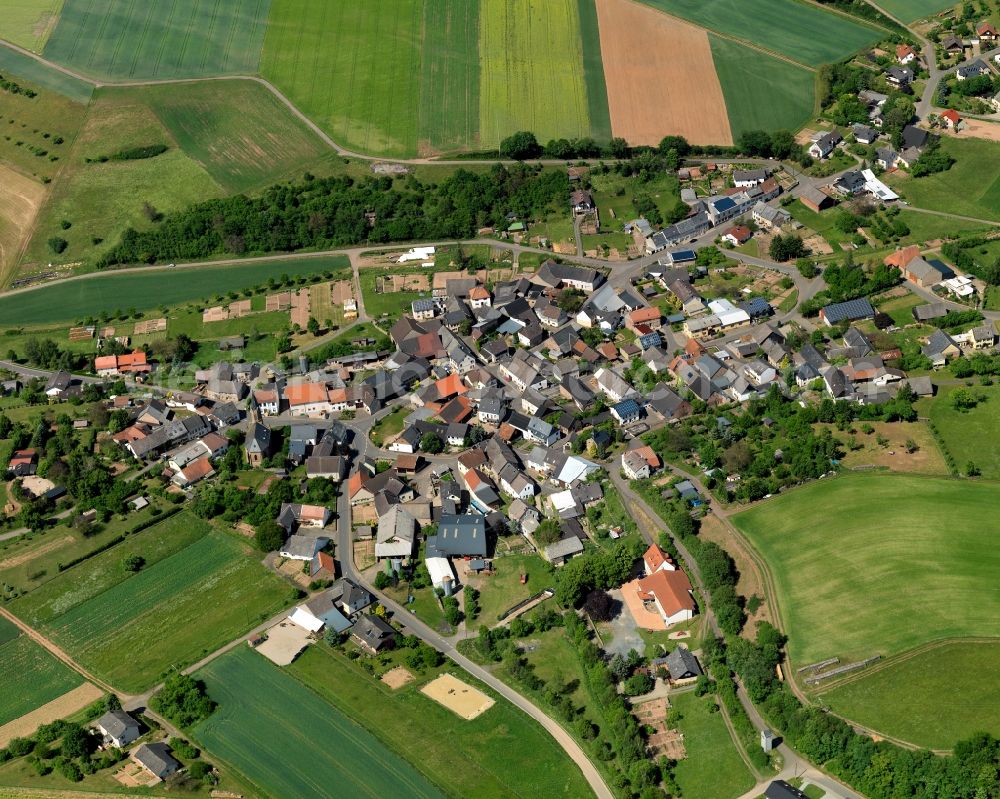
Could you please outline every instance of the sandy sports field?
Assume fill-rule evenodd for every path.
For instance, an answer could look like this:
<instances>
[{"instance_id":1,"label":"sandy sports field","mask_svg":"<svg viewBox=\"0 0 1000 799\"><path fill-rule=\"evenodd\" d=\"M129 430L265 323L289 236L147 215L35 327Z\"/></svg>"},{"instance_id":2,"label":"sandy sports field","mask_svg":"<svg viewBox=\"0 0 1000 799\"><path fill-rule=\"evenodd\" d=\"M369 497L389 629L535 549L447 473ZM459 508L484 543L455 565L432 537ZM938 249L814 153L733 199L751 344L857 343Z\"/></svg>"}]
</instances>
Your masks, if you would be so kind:
<instances>
[{"instance_id":1,"label":"sandy sports field","mask_svg":"<svg viewBox=\"0 0 1000 799\"><path fill-rule=\"evenodd\" d=\"M469 685L450 674L444 674L420 688L420 692L437 702L466 720L472 720L481 715L495 704L494 700L481 691Z\"/></svg>"},{"instance_id":2,"label":"sandy sports field","mask_svg":"<svg viewBox=\"0 0 1000 799\"><path fill-rule=\"evenodd\" d=\"M656 145L667 134L684 136L690 143L731 145L733 141L725 100L717 75L707 31L630 0L597 0L601 48L613 134L637 145Z\"/></svg>"},{"instance_id":3,"label":"sandy sports field","mask_svg":"<svg viewBox=\"0 0 1000 799\"><path fill-rule=\"evenodd\" d=\"M13 738L31 735L42 725L70 716L104 696L104 691L90 683L85 683L80 686L30 712L0 727L0 747L5 747Z\"/></svg>"},{"instance_id":4,"label":"sandy sports field","mask_svg":"<svg viewBox=\"0 0 1000 799\"><path fill-rule=\"evenodd\" d=\"M965 119L963 129L957 134L951 131L947 133L957 138L976 138L983 139L995 142L1000 142L1000 121L995 122L976 119Z\"/></svg>"},{"instance_id":5,"label":"sandy sports field","mask_svg":"<svg viewBox=\"0 0 1000 799\"><path fill-rule=\"evenodd\" d=\"M402 666L398 666L383 674L380 679L383 683L393 690L395 690L405 685L414 680L414 676L409 670Z\"/></svg>"}]
</instances>

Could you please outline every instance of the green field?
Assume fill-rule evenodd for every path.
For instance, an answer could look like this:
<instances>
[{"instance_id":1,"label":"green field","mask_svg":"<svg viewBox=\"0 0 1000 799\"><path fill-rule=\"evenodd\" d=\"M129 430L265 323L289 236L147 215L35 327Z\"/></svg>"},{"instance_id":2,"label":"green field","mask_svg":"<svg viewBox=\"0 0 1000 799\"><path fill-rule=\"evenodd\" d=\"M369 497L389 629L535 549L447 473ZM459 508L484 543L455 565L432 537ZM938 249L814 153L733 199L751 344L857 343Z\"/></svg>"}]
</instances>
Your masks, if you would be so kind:
<instances>
[{"instance_id":1,"label":"green field","mask_svg":"<svg viewBox=\"0 0 1000 799\"><path fill-rule=\"evenodd\" d=\"M929 477L871 474L837 477L808 485L732 517L767 564L776 584L778 604L793 666L799 666L837 655L846 663L879 654L889 657L931 641L953 637L1000 635L1000 592L995 577L1000 566L1000 496L994 483Z\"/></svg>"},{"instance_id":2,"label":"green field","mask_svg":"<svg viewBox=\"0 0 1000 799\"><path fill-rule=\"evenodd\" d=\"M420 97L423 6L422 0L383 0L375 13L368 4L306 0L273 0L260 70L304 112L340 144L369 153L400 156L412 154L417 148Z\"/></svg>"},{"instance_id":3,"label":"green field","mask_svg":"<svg viewBox=\"0 0 1000 799\"><path fill-rule=\"evenodd\" d=\"M152 79L202 77L226 74L253 74L257 72L270 3L266 0L218 0L210 3L197 0L172 0L168 2L132 2L128 0L65 0L60 19L44 50L45 57L87 75L103 78Z\"/></svg>"},{"instance_id":4,"label":"green field","mask_svg":"<svg viewBox=\"0 0 1000 799\"><path fill-rule=\"evenodd\" d=\"M423 56L420 89L418 142L420 151L445 151L474 147L478 144L479 121L479 1L475 0L457 3L452 0L425 0Z\"/></svg>"},{"instance_id":5,"label":"green field","mask_svg":"<svg viewBox=\"0 0 1000 799\"><path fill-rule=\"evenodd\" d=\"M953 137L942 137L941 149L954 157L956 162L948 171L914 179L902 171L888 177L887 183L905 199L917 207L1000 222L1000 144L980 139L957 139Z\"/></svg>"},{"instance_id":6,"label":"green field","mask_svg":"<svg viewBox=\"0 0 1000 799\"><path fill-rule=\"evenodd\" d=\"M65 74L30 57L4 46L0 41L0 73L15 79L20 78L38 87L57 92L78 103L87 103L93 93L94 88L92 84Z\"/></svg>"},{"instance_id":7,"label":"green field","mask_svg":"<svg viewBox=\"0 0 1000 799\"><path fill-rule=\"evenodd\" d=\"M969 390L982 400L975 407L964 412L954 408L951 402L951 394L960 386L941 386L931 404L930 415L946 447L960 469L964 470L967 463L972 460L982 473L983 478L1000 479L1000 414L997 407L1000 403L1000 386L975 386Z\"/></svg>"},{"instance_id":8,"label":"green field","mask_svg":"<svg viewBox=\"0 0 1000 799\"><path fill-rule=\"evenodd\" d=\"M47 269L49 263L76 265L83 268L91 267L98 256L113 245L127 228L147 229L153 225L144 212L146 202L161 213L182 209L200 200L221 196L224 191L200 165L181 150L153 112L130 89L100 89L88 110L86 120L39 216L35 235L22 260L21 273L32 273ZM92 162L102 157L109 157L124 148L145 146L164 143L170 149L156 157L137 160ZM68 242L66 250L57 256L47 244L52 236L60 236ZM61 227L64 220L73 224L68 230Z\"/></svg>"},{"instance_id":9,"label":"green field","mask_svg":"<svg viewBox=\"0 0 1000 799\"><path fill-rule=\"evenodd\" d=\"M377 739L296 680L244 645L216 660L196 674L206 682L210 696L221 705L211 717L194 729L194 736L210 754L237 769L268 795L305 799L335 799L339 797L419 799L444 797L443 793ZM397 743L408 748L413 742L408 736Z\"/></svg>"},{"instance_id":10,"label":"green field","mask_svg":"<svg viewBox=\"0 0 1000 799\"><path fill-rule=\"evenodd\" d=\"M400 741L400 753L425 775L452 795L491 799L545 796L583 797L592 795L580 772L553 739L533 721L503 699L478 718L467 722L418 692L419 685L428 678L418 677L417 681L393 692L354 663L324 647L312 647L289 668L289 672L319 694L337 710L369 730L391 746Z\"/></svg>"},{"instance_id":11,"label":"green field","mask_svg":"<svg viewBox=\"0 0 1000 799\"><path fill-rule=\"evenodd\" d=\"M261 259L250 264L182 269L159 268L123 274L105 273L9 296L0 296L0 315L7 324L35 324L54 320L58 317L70 320L122 309L134 308L140 311L178 304L218 293L238 290L263 284L270 277L278 277L283 274L310 275L344 267L348 261L343 255L302 259Z\"/></svg>"},{"instance_id":12,"label":"green field","mask_svg":"<svg viewBox=\"0 0 1000 799\"><path fill-rule=\"evenodd\" d=\"M218 184L231 193L248 192L291 177L297 177L329 151L319 137L291 113L283 103L263 85L253 81L233 80L220 82L144 87L137 96L147 103L184 153L199 163Z\"/></svg>"},{"instance_id":13,"label":"green field","mask_svg":"<svg viewBox=\"0 0 1000 799\"><path fill-rule=\"evenodd\" d=\"M10 722L81 685L85 680L24 634L7 640L8 631L0 628L0 676L0 685L4 686L0 694L0 726Z\"/></svg>"},{"instance_id":14,"label":"green field","mask_svg":"<svg viewBox=\"0 0 1000 799\"><path fill-rule=\"evenodd\" d=\"M876 5L902 22L907 24L946 9L954 8L955 3L950 0L877 0Z\"/></svg>"},{"instance_id":15,"label":"green field","mask_svg":"<svg viewBox=\"0 0 1000 799\"><path fill-rule=\"evenodd\" d=\"M815 5L793 0L674 0L642 0L647 4L670 14L689 20L712 31L733 36L765 49L776 52L807 66L815 66L837 60L875 42L884 34L880 30L838 14L828 12Z\"/></svg>"},{"instance_id":16,"label":"green field","mask_svg":"<svg viewBox=\"0 0 1000 799\"><path fill-rule=\"evenodd\" d=\"M591 134L597 141L610 141L612 132L606 82L600 45L600 38L596 4L596 0L578 0L578 10L583 48L584 81L586 85Z\"/></svg>"},{"instance_id":17,"label":"green field","mask_svg":"<svg viewBox=\"0 0 1000 799\"><path fill-rule=\"evenodd\" d=\"M541 143L556 137L582 137L591 135L578 3L574 0L481 0L480 17L480 139L484 146L494 147L505 137L522 130L533 131Z\"/></svg>"},{"instance_id":18,"label":"green field","mask_svg":"<svg viewBox=\"0 0 1000 799\"><path fill-rule=\"evenodd\" d=\"M679 726L684 735L685 758L678 761L673 773L685 799L732 799L750 790L756 781L739 754L720 713L709 711L709 704L715 701L714 697L700 698L691 693L673 695L670 700L672 708L682 716Z\"/></svg>"},{"instance_id":19,"label":"green field","mask_svg":"<svg viewBox=\"0 0 1000 799\"><path fill-rule=\"evenodd\" d=\"M1000 642L962 642L945 644L865 672L845 683L821 694L818 700L835 712L879 732L928 748L947 749L976 732L1000 733L1000 707L995 700L996 686L1000 676Z\"/></svg>"},{"instance_id":20,"label":"green field","mask_svg":"<svg viewBox=\"0 0 1000 799\"><path fill-rule=\"evenodd\" d=\"M40 52L48 38L57 19L64 0L6 0L3 6L3 12L0 16L0 37L31 51Z\"/></svg>"},{"instance_id":21,"label":"green field","mask_svg":"<svg viewBox=\"0 0 1000 799\"><path fill-rule=\"evenodd\" d=\"M73 568L10 606L32 626L39 626L82 665L125 691L138 691L150 686L167 668L189 664L280 609L290 593L282 581L263 570L247 546L226 535L211 530L208 524L184 512ZM122 566L123 558L133 552L148 561L140 572L131 575Z\"/></svg>"},{"instance_id":22,"label":"green field","mask_svg":"<svg viewBox=\"0 0 1000 799\"><path fill-rule=\"evenodd\" d=\"M814 74L807 70L733 41L711 34L709 38L717 74L723 91L731 129L735 140L746 130L797 130L812 114L814 107Z\"/></svg>"}]
</instances>

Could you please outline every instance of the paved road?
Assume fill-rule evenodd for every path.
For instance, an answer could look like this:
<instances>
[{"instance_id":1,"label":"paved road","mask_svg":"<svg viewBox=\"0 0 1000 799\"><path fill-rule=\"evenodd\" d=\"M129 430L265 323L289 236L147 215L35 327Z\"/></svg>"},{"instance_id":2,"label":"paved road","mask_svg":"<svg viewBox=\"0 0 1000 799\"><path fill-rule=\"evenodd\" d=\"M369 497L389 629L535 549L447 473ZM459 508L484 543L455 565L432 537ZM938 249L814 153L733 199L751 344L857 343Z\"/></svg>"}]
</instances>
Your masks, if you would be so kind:
<instances>
[{"instance_id":1,"label":"paved road","mask_svg":"<svg viewBox=\"0 0 1000 799\"><path fill-rule=\"evenodd\" d=\"M338 501L338 530L337 553L343 575L364 586L375 595L384 606L394 614L395 620L401 623L411 632L442 652L467 672L488 686L538 722L559 744L581 770L598 799L613 799L614 795L585 753L563 727L523 696L498 679L485 669L458 652L451 643L402 607L369 584L354 566L353 556L350 503L345 491Z\"/></svg>"}]
</instances>

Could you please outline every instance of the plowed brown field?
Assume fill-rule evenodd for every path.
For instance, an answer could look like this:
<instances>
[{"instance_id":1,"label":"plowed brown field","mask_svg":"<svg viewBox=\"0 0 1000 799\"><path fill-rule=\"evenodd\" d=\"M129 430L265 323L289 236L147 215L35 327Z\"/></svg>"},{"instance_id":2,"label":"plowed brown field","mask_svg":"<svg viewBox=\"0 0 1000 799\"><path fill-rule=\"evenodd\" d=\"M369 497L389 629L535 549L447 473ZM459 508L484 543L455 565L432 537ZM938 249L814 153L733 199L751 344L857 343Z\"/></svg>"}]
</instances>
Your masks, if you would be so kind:
<instances>
[{"instance_id":1,"label":"plowed brown field","mask_svg":"<svg viewBox=\"0 0 1000 799\"><path fill-rule=\"evenodd\" d=\"M716 73L707 31L629 0L597 0L601 47L613 133L634 145L655 145L666 135L682 135L691 143L728 145L733 143L724 96Z\"/></svg>"}]
</instances>

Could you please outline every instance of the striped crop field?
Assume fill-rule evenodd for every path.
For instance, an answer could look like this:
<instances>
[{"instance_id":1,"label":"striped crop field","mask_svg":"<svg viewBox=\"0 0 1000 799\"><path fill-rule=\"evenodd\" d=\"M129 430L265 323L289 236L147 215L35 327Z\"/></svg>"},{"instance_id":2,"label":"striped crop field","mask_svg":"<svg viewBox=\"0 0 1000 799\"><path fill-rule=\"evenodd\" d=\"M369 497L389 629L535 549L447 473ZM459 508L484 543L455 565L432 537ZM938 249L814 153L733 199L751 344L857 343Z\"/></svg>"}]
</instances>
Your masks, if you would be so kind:
<instances>
[{"instance_id":1,"label":"striped crop field","mask_svg":"<svg viewBox=\"0 0 1000 799\"><path fill-rule=\"evenodd\" d=\"M422 70L420 90L419 137L421 152L436 152L475 147L478 142L480 98L479 93L479 3L468 0L462 3L451 0L426 0L424 10L424 37Z\"/></svg>"},{"instance_id":2,"label":"striped crop field","mask_svg":"<svg viewBox=\"0 0 1000 799\"><path fill-rule=\"evenodd\" d=\"M335 799L348 796L369 799L389 796L399 799L444 799L445 794L381 741L286 672L243 645L217 659L195 674L206 683L209 695L219 704L218 710L192 730L197 741L211 754L243 773L263 795L315 799ZM400 740L397 744L406 751L408 745Z\"/></svg>"},{"instance_id":3,"label":"striped crop field","mask_svg":"<svg viewBox=\"0 0 1000 799\"><path fill-rule=\"evenodd\" d=\"M578 0L482 0L480 11L480 140L484 146L496 146L500 140L517 131L530 129L541 142L558 137L581 137L591 135L587 91L584 73Z\"/></svg>"},{"instance_id":4,"label":"striped crop field","mask_svg":"<svg viewBox=\"0 0 1000 799\"><path fill-rule=\"evenodd\" d=\"M153 2L135 2L131 0L65 0L59 21L44 49L45 57L87 75L102 78L185 78L232 74L253 74L257 72L271 0L157 0Z\"/></svg>"},{"instance_id":5,"label":"striped crop field","mask_svg":"<svg viewBox=\"0 0 1000 799\"><path fill-rule=\"evenodd\" d=\"M82 665L124 691L139 691L149 687L166 669L187 664L238 635L280 609L290 594L285 584L261 566L242 542L211 529L207 523L183 512L70 569L26 597L19 608L15 602L13 611L33 621ZM122 567L123 558L132 553L147 559L147 565L133 575Z\"/></svg>"},{"instance_id":6,"label":"striped crop field","mask_svg":"<svg viewBox=\"0 0 1000 799\"><path fill-rule=\"evenodd\" d=\"M4 641L0 646L0 685L4 686L0 694L0 726L16 719L75 688L83 683L83 679L44 649L25 635L18 635L8 639L9 630L0 630Z\"/></svg>"},{"instance_id":7,"label":"striped crop field","mask_svg":"<svg viewBox=\"0 0 1000 799\"><path fill-rule=\"evenodd\" d=\"M369 153L400 156L411 155L417 150L421 73L421 52L424 3L420 0L380 0L376 9L372 4L307 0L273 0L261 65L262 74L282 90L310 118L343 146Z\"/></svg>"}]
</instances>

